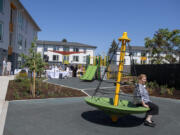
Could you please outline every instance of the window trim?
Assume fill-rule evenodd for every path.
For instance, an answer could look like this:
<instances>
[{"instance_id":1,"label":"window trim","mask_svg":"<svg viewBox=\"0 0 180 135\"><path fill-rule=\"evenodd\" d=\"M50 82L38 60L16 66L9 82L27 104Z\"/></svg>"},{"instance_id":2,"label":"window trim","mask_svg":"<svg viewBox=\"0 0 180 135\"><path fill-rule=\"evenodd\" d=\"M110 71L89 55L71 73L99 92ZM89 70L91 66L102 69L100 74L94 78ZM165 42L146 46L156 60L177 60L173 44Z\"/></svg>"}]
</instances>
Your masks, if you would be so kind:
<instances>
[{"instance_id":1,"label":"window trim","mask_svg":"<svg viewBox=\"0 0 180 135\"><path fill-rule=\"evenodd\" d=\"M79 56L73 56L73 61L75 62L79 62ZM77 57L78 59L77 61L76 59ZM74 59L75 58L75 61Z\"/></svg>"},{"instance_id":2,"label":"window trim","mask_svg":"<svg viewBox=\"0 0 180 135\"><path fill-rule=\"evenodd\" d=\"M19 32L18 36L18 40L17 41L18 45L18 49L21 50L23 49L23 39L22 33L21 35ZM20 42L19 41L20 35L22 39L21 38L21 42L22 44L19 44ZM20 46L20 45L21 45L21 49Z\"/></svg>"},{"instance_id":3,"label":"window trim","mask_svg":"<svg viewBox=\"0 0 180 135\"><path fill-rule=\"evenodd\" d=\"M78 47L74 47L73 50L73 52L79 52L79 48Z\"/></svg>"},{"instance_id":4,"label":"window trim","mask_svg":"<svg viewBox=\"0 0 180 135\"><path fill-rule=\"evenodd\" d=\"M53 54L53 59L51 59L55 62L58 62L59 60L59 55L54 55ZM54 56L55 56L55 60L54 61Z\"/></svg>"},{"instance_id":5,"label":"window trim","mask_svg":"<svg viewBox=\"0 0 180 135\"><path fill-rule=\"evenodd\" d=\"M1 20L0 23L1 25L2 23L2 39L0 39L0 42L3 42L4 32L4 24Z\"/></svg>"}]
</instances>

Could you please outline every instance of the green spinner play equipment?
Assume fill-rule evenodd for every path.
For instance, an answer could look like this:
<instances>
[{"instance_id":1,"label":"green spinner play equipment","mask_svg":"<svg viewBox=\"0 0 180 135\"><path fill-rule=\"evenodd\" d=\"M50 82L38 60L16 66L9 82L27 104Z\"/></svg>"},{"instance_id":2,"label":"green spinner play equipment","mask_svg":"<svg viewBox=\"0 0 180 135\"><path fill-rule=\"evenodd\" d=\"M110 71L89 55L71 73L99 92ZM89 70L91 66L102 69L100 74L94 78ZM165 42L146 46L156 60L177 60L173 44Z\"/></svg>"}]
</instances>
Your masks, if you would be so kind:
<instances>
[{"instance_id":1,"label":"green spinner play equipment","mask_svg":"<svg viewBox=\"0 0 180 135\"><path fill-rule=\"evenodd\" d=\"M126 47L126 43L130 42L130 40L127 35L127 32L124 32L122 37L118 39L121 43L122 41L120 56L119 66L118 75L116 83L116 87L115 94L114 98L102 97L96 97L95 95L98 91L99 88L100 90L101 81L99 84L92 97L86 97L85 100L86 103L99 109L110 115L111 118L113 122L116 122L118 119L118 117L131 114L145 113L146 112L150 109L149 108L141 107L143 106L137 107L131 102L127 100L125 100L119 99L120 91L121 78L122 76L123 71L124 59Z\"/></svg>"}]
</instances>

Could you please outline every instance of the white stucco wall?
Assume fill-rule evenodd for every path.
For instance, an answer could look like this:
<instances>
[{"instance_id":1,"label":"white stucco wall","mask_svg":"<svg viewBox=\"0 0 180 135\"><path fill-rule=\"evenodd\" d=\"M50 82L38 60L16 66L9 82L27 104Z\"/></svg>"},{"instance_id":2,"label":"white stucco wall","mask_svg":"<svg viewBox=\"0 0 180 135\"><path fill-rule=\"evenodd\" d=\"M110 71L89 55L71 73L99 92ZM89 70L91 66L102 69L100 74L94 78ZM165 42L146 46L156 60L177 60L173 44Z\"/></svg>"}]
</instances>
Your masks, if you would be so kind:
<instances>
[{"instance_id":1,"label":"white stucco wall","mask_svg":"<svg viewBox=\"0 0 180 135\"><path fill-rule=\"evenodd\" d=\"M83 61L83 57L90 55L91 58L92 56L93 58L95 49L91 48L82 47L78 47L72 46L74 47L70 47L69 50L71 53L73 50L73 48L79 48L79 52L83 52L84 53L73 54L69 55L69 63L78 64L86 64L86 61ZM49 56L49 61L52 61L53 63L53 55L59 55L59 62L62 62L63 60L63 55L57 53L51 52L50 51L44 52L44 48L43 45L37 45L37 52L41 52L42 55L46 55ZM45 45L48 49L49 50L53 50L53 45ZM73 61L73 56L79 56L79 61ZM59 46L59 51L63 51L63 46ZM93 64L93 59L91 59L90 62L90 64ZM85 50L87 51L84 51Z\"/></svg>"}]
</instances>

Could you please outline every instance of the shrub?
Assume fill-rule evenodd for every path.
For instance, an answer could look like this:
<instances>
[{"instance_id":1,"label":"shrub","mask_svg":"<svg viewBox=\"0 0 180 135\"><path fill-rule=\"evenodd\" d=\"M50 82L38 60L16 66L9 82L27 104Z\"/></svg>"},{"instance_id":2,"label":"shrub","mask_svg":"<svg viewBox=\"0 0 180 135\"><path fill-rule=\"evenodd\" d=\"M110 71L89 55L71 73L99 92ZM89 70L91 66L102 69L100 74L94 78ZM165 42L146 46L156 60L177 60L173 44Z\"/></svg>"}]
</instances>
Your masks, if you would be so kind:
<instances>
[{"instance_id":1,"label":"shrub","mask_svg":"<svg viewBox=\"0 0 180 135\"><path fill-rule=\"evenodd\" d=\"M15 76L15 81L17 82L21 82L23 80L28 78L28 75L25 70L22 70L20 73Z\"/></svg>"},{"instance_id":2,"label":"shrub","mask_svg":"<svg viewBox=\"0 0 180 135\"><path fill-rule=\"evenodd\" d=\"M20 99L20 96L18 92L16 90L13 94L14 98L16 99Z\"/></svg>"},{"instance_id":3,"label":"shrub","mask_svg":"<svg viewBox=\"0 0 180 135\"><path fill-rule=\"evenodd\" d=\"M148 88L150 88L154 89L159 88L159 86L156 81L152 82L149 82L146 84Z\"/></svg>"},{"instance_id":4,"label":"shrub","mask_svg":"<svg viewBox=\"0 0 180 135\"><path fill-rule=\"evenodd\" d=\"M168 88L167 91L168 95L173 95L173 93L175 89L176 88Z\"/></svg>"},{"instance_id":5,"label":"shrub","mask_svg":"<svg viewBox=\"0 0 180 135\"><path fill-rule=\"evenodd\" d=\"M168 89L167 85L163 85L161 86L160 87L160 94L163 95L167 93Z\"/></svg>"}]
</instances>

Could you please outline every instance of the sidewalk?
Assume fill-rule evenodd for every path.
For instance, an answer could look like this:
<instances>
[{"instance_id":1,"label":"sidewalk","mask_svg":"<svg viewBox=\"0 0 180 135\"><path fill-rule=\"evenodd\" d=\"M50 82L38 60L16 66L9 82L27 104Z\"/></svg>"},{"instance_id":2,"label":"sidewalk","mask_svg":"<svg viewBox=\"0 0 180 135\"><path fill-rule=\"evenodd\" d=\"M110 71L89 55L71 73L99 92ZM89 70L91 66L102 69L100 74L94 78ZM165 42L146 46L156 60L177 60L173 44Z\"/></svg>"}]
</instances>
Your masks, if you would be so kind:
<instances>
[{"instance_id":1,"label":"sidewalk","mask_svg":"<svg viewBox=\"0 0 180 135\"><path fill-rule=\"evenodd\" d=\"M0 76L0 135L4 134L3 133L4 127L6 116L7 111L8 107L8 102L6 101L5 100L8 86L9 80L13 80L14 78L14 76Z\"/></svg>"}]
</instances>

